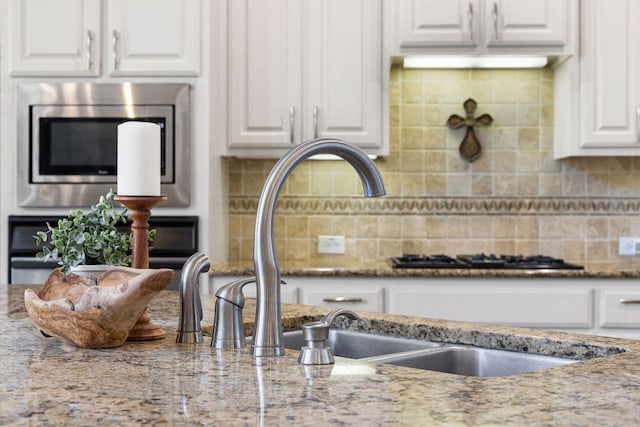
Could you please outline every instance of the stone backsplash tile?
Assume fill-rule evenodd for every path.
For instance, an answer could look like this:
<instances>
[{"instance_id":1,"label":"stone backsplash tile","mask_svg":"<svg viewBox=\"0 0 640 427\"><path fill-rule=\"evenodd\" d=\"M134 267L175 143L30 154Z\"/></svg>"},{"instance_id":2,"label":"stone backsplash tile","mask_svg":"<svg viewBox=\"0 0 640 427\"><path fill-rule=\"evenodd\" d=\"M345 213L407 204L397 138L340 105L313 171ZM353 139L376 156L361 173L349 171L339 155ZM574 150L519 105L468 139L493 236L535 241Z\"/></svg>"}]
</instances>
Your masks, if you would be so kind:
<instances>
[{"instance_id":1,"label":"stone backsplash tile","mask_svg":"<svg viewBox=\"0 0 640 427\"><path fill-rule=\"evenodd\" d=\"M288 178L277 208L275 232L277 256L299 260L330 259L340 256L316 254L318 234L346 235L346 256L361 259L377 259L407 253L455 253L482 252L533 254L543 253L596 268L619 269L638 268L639 257L621 257L617 255L617 239L623 235L640 236L640 158L572 158L559 161L553 159L553 71L549 68L529 70L406 70L395 67L391 71L390 94L390 156L375 160L385 179L388 197L380 199L362 199L360 183L354 171L342 161L308 161L300 165ZM265 180L275 161L229 159L229 256L232 261L252 259L253 227L257 199ZM450 114L464 115L462 104L470 96L479 103L475 115L490 113L494 119L492 126L475 129L483 148L482 157L470 164L459 158L458 147L466 130L449 130L445 123Z\"/></svg>"}]
</instances>

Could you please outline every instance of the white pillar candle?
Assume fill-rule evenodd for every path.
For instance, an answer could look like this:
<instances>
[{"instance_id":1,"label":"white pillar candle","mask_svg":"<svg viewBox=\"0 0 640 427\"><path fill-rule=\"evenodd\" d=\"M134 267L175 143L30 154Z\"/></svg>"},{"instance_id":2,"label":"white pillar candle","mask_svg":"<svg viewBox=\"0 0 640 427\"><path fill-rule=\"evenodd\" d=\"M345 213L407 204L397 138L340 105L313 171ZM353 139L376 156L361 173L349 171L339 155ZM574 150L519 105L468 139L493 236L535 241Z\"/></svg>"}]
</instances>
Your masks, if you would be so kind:
<instances>
[{"instance_id":1,"label":"white pillar candle","mask_svg":"<svg viewBox=\"0 0 640 427\"><path fill-rule=\"evenodd\" d=\"M123 196L161 196L160 141L160 126L154 123L129 121L118 125L117 146L117 194Z\"/></svg>"}]
</instances>

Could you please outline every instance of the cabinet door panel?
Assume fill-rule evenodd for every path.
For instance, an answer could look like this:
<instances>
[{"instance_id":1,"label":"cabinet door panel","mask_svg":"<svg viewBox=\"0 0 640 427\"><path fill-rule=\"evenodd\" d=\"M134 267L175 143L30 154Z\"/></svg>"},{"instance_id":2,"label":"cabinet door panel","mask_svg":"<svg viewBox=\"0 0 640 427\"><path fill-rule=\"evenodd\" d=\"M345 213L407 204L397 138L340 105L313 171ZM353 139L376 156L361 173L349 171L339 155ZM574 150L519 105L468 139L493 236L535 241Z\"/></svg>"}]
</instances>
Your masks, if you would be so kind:
<instances>
[{"instance_id":1,"label":"cabinet door panel","mask_svg":"<svg viewBox=\"0 0 640 427\"><path fill-rule=\"evenodd\" d=\"M310 3L306 15L309 20L308 43L305 58L305 77L304 140L320 137L326 137L343 139L362 147L376 147L380 145L381 131L381 79L382 67L381 2L369 0L325 0Z\"/></svg>"},{"instance_id":2,"label":"cabinet door panel","mask_svg":"<svg viewBox=\"0 0 640 427\"><path fill-rule=\"evenodd\" d=\"M397 30L397 35L400 47L405 48L428 46L459 46L472 47L477 46L477 24L479 16L479 4L477 0L396 0L398 25Z\"/></svg>"},{"instance_id":3,"label":"cabinet door panel","mask_svg":"<svg viewBox=\"0 0 640 427\"><path fill-rule=\"evenodd\" d=\"M604 328L640 328L640 292L613 292L604 290L600 299L600 326Z\"/></svg>"},{"instance_id":4,"label":"cabinet door panel","mask_svg":"<svg viewBox=\"0 0 640 427\"><path fill-rule=\"evenodd\" d=\"M563 46L568 37L568 3L564 0L537 0L533 2L526 0L487 0L485 6L485 24L488 47L513 44L523 46L531 45L538 46Z\"/></svg>"},{"instance_id":5,"label":"cabinet door panel","mask_svg":"<svg viewBox=\"0 0 640 427\"><path fill-rule=\"evenodd\" d=\"M581 109L584 113L581 118L581 144L583 148L596 147L640 147L639 114L640 96L640 33L637 29L637 21L640 17L640 5L637 1L615 0L605 2L590 0L581 3L581 26L590 30L581 32L581 55L580 59L581 79Z\"/></svg>"},{"instance_id":6,"label":"cabinet door panel","mask_svg":"<svg viewBox=\"0 0 640 427\"><path fill-rule=\"evenodd\" d=\"M122 0L110 0L108 4L109 10L108 16L109 20L108 37L112 38L109 53L109 67L111 75L175 75L194 76L199 74L200 64L200 24L201 16L199 0L138 0L134 1Z\"/></svg>"},{"instance_id":7,"label":"cabinet door panel","mask_svg":"<svg viewBox=\"0 0 640 427\"><path fill-rule=\"evenodd\" d=\"M235 0L229 2L229 69L230 147L290 148L300 135L301 121L301 36L302 16L300 3L283 0L264 1L256 0Z\"/></svg>"},{"instance_id":8,"label":"cabinet door panel","mask_svg":"<svg viewBox=\"0 0 640 427\"><path fill-rule=\"evenodd\" d=\"M8 21L15 27L9 31L6 46L8 53L10 74L16 76L97 76L101 65L98 56L100 52L100 0L11 0L8 5Z\"/></svg>"}]
</instances>

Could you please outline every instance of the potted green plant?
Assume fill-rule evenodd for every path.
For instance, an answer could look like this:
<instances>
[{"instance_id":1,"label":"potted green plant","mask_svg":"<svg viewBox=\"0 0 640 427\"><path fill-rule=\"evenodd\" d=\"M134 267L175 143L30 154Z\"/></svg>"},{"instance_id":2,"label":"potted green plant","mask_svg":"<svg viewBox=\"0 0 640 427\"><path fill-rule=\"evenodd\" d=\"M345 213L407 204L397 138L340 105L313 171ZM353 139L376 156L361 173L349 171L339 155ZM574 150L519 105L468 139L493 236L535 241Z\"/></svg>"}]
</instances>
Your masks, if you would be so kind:
<instances>
[{"instance_id":1,"label":"potted green plant","mask_svg":"<svg viewBox=\"0 0 640 427\"><path fill-rule=\"evenodd\" d=\"M66 275L77 266L88 265L128 266L131 261L130 249L132 236L130 232L123 232L117 228L119 224L126 224L130 219L126 207L119 211L114 209L114 193L110 190L106 195L100 196L98 204L93 205L87 213L80 209L72 210L66 218L60 219L55 227L47 223L47 231L38 231L34 237L37 245L43 248L36 256L44 261L52 259L59 259L60 270ZM149 229L148 238L152 242L156 229Z\"/></svg>"}]
</instances>

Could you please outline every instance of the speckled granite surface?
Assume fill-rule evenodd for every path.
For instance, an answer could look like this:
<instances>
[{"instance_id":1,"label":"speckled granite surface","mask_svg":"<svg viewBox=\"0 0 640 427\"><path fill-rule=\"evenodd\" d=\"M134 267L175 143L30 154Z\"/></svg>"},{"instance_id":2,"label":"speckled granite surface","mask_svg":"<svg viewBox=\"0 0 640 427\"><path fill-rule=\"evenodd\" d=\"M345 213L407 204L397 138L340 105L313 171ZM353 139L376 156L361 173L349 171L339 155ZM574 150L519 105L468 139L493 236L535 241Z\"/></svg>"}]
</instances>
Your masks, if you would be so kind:
<instances>
[{"instance_id":1,"label":"speckled granite surface","mask_svg":"<svg viewBox=\"0 0 640 427\"><path fill-rule=\"evenodd\" d=\"M45 338L36 330L24 311L22 300L24 287L1 285L0 290L0 361L0 425L206 425L227 426L284 425L308 426L323 425L411 426L432 425L592 426L640 424L640 342L626 340L377 314L364 314L365 322L356 322L352 327L376 329L430 339L574 356L625 352L613 356L597 358L557 368L516 376L496 378L475 378L337 358L335 366L304 368L296 362L297 352L289 351L284 357L255 359L243 351L213 351L208 340L202 345L181 345L174 343L177 320L178 297L176 293L165 291L150 303L152 319L167 329L168 337L159 341L131 343L110 350L84 350L67 345L54 338ZM291 328L325 313L326 309L301 306L284 306L285 328ZM251 322L255 305L248 299L244 320ZM213 301L204 300L206 320L210 321Z\"/></svg>"},{"instance_id":2,"label":"speckled granite surface","mask_svg":"<svg viewBox=\"0 0 640 427\"><path fill-rule=\"evenodd\" d=\"M575 278L628 279L640 278L640 270L614 270L610 271L578 270L549 270L543 271L535 270L465 269L394 269L385 260L375 261L366 261L337 258L329 260L319 260L316 265L311 265L307 262L300 262L284 260L279 263L282 276L371 277L437 277L502 278L515 277ZM249 262L236 262L230 261L217 263L211 266L210 274L220 276L240 276L253 275L253 265Z\"/></svg>"}]
</instances>

